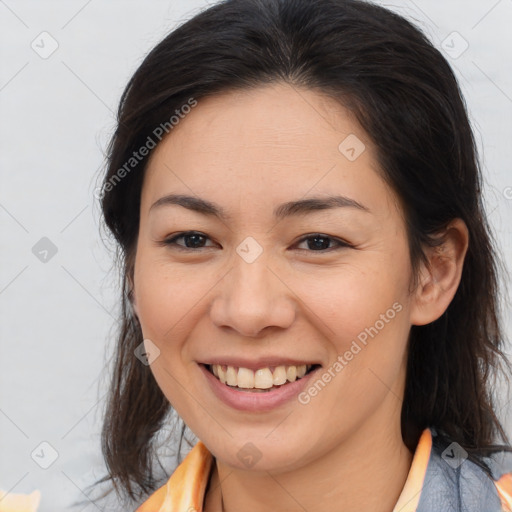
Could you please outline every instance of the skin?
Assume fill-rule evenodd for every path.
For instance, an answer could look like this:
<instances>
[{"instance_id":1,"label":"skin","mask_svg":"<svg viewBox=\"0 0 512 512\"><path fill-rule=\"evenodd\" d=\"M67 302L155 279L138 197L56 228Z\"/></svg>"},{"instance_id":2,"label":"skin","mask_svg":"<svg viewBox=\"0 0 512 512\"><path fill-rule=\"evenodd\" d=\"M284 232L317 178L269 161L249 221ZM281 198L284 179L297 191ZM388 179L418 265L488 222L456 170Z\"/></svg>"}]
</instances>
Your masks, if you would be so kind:
<instances>
[{"instance_id":1,"label":"skin","mask_svg":"<svg viewBox=\"0 0 512 512\"><path fill-rule=\"evenodd\" d=\"M347 512L366 510L391 512L405 483L413 457L401 439L400 416L405 379L406 347L411 325L424 325L440 317L451 301L459 283L468 240L466 225L456 218L447 229L445 243L436 250L427 250L431 268L421 267L417 288L409 289L413 278L403 215L397 198L381 177L373 144L347 109L320 92L278 84L204 98L152 152L141 193L140 226L133 280L135 308L145 339L150 339L161 351L150 367L160 388L181 417L216 458L205 499L205 511L320 511L338 509ZM397 302L402 308L307 405L295 399L269 412L242 412L228 407L211 392L197 364L219 355L253 356L276 355L320 362L325 370L349 349L354 339ZM342 194L364 205L369 211L348 207L320 210L276 222L271 211L283 202ZM149 210L154 201L169 193L195 195L222 206L232 217L224 221L173 204ZM187 252L160 243L176 234L193 229L208 237ZM248 235L254 238L264 251L253 263L247 263L235 250ZM365 150L352 162L337 147L351 133L365 143ZM237 452L250 441L261 452L261 459L249 469L238 459ZM330 244L323 251L303 237L317 233L329 236ZM337 239L347 241L352 247L337 247ZM183 247L192 241L181 238L176 242Z\"/></svg>"}]
</instances>

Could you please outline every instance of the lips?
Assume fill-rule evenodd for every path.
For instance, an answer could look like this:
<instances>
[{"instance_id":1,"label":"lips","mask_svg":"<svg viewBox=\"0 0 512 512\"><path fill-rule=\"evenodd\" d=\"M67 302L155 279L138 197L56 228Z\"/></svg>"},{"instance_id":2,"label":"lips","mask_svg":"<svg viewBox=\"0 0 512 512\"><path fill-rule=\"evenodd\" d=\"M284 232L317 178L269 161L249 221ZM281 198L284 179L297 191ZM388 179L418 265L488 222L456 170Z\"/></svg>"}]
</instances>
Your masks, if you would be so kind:
<instances>
[{"instance_id":1,"label":"lips","mask_svg":"<svg viewBox=\"0 0 512 512\"><path fill-rule=\"evenodd\" d=\"M209 365L199 363L198 366L205 379L207 386L220 401L231 408L247 412L260 413L270 411L276 408L292 402L297 399L297 397L309 384L313 378L317 375L321 368L320 364L312 364L310 369L303 377L299 378L292 382L288 381L281 385L272 385L272 387L264 389L254 388L243 388L236 386L230 386L227 382L223 383L213 372ZM259 370L263 370L268 367L258 368L255 373ZM238 367L238 369L243 368L248 369L244 367ZM227 372L227 365L220 365L226 367Z\"/></svg>"}]
</instances>

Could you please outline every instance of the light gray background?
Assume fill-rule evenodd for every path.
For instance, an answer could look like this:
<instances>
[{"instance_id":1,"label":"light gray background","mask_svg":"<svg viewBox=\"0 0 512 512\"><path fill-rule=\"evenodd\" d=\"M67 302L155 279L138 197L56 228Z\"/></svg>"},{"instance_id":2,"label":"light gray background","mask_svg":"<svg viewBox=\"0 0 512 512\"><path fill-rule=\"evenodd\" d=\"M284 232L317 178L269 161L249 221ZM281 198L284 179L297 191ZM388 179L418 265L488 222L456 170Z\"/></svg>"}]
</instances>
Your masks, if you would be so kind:
<instances>
[{"instance_id":1,"label":"light gray background","mask_svg":"<svg viewBox=\"0 0 512 512\"><path fill-rule=\"evenodd\" d=\"M102 399L106 391L106 378L102 370L115 333L118 294L116 274L111 269L111 257L99 235L99 209L92 191L98 184L106 143L115 126L114 113L123 88L147 52L176 25L208 5L202 0L147 1L93 0L54 1L0 0L0 144L1 150L0 237L0 489L24 494L40 488L42 495L40 512L71 510L70 502L84 497L85 486L103 474L99 443ZM512 187L512 45L512 0L419 0L381 3L416 21L445 54L457 73L466 99L484 165L488 211L509 268L512 260ZM45 60L31 47L33 40L43 52L40 34L46 30L60 46ZM31 250L45 236L57 247L57 254L42 263ZM48 442L59 455L49 469L43 469L30 457L35 448L41 460L50 460L52 451L40 442ZM512 436L512 417L507 397L503 395L500 414ZM512 315L507 308L506 326L510 339ZM87 504L75 510L99 510ZM458 57L466 40L470 47ZM50 48L50 39L45 39L45 49Z\"/></svg>"}]
</instances>

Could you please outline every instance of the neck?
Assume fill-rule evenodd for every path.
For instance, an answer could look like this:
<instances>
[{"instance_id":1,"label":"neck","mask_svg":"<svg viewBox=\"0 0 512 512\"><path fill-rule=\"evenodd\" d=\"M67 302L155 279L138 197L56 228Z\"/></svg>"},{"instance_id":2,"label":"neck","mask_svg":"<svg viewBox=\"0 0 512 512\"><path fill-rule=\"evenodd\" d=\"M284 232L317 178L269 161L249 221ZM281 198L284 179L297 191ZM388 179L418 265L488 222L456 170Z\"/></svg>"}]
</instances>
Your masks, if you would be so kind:
<instances>
[{"instance_id":1,"label":"neck","mask_svg":"<svg viewBox=\"0 0 512 512\"><path fill-rule=\"evenodd\" d=\"M336 447L310 463L292 472L280 473L245 471L231 468L216 459L205 499L205 512L232 512L243 510L254 512L266 512L270 510L321 512L333 509L333 503L345 512L359 512L366 509L375 512L392 512L403 488L411 466L413 456L402 441L399 421L388 428L381 427L388 424L380 418L378 423L360 427Z\"/></svg>"}]
</instances>

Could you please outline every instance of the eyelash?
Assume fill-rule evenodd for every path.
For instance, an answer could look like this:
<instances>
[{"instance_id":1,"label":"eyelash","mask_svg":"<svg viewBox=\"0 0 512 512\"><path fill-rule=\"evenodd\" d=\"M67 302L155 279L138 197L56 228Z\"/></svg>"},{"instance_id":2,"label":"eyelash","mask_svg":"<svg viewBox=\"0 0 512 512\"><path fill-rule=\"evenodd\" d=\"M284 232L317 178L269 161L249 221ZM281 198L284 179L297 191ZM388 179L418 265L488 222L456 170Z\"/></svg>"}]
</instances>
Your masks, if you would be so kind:
<instances>
[{"instance_id":1,"label":"eyelash","mask_svg":"<svg viewBox=\"0 0 512 512\"><path fill-rule=\"evenodd\" d=\"M183 247L176 243L176 240L190 236L198 235L209 240L209 237L199 232L189 231L180 233L168 239L159 242L159 245L172 247L178 251L191 252L197 252L205 247L193 248ZM333 248L323 249L317 251L313 250L300 249L308 252L317 253L324 253L345 248L353 248L353 246L347 242L321 233L313 233L301 238L297 243L298 244L308 240L316 238L327 239L334 242L339 245Z\"/></svg>"}]
</instances>

